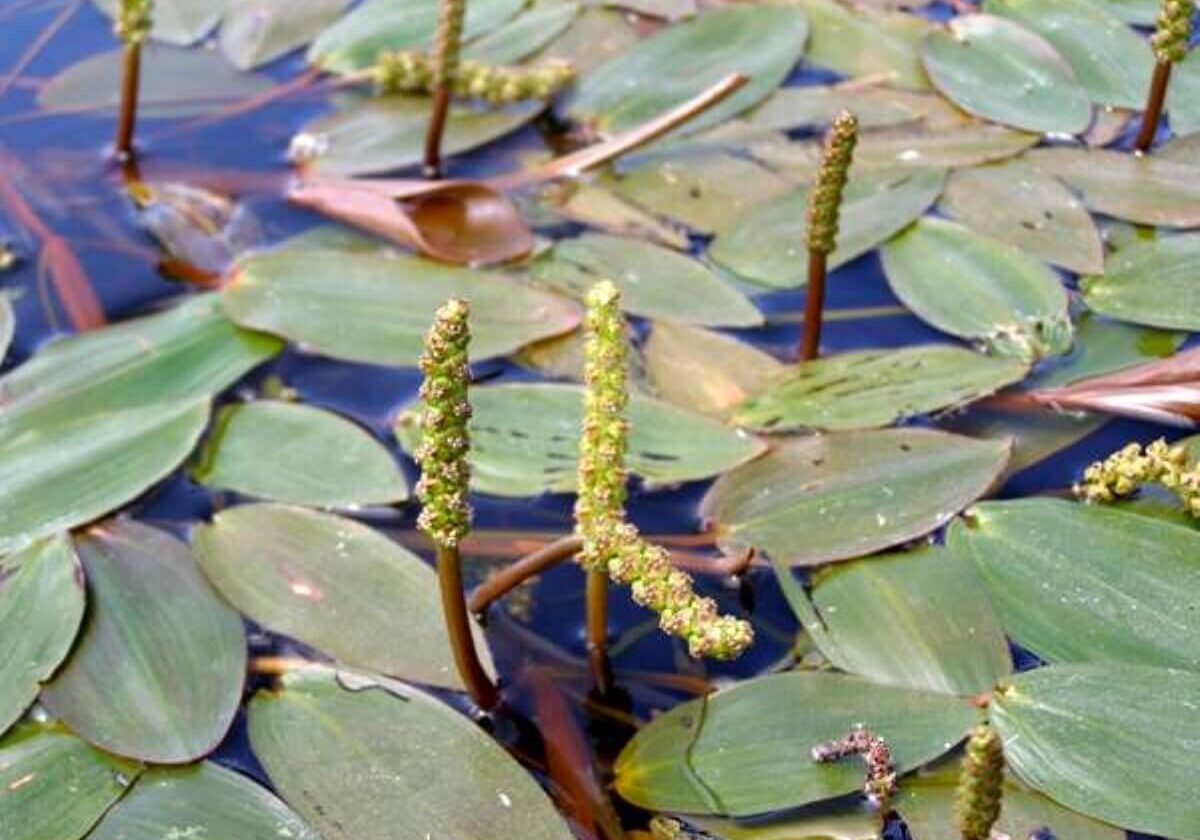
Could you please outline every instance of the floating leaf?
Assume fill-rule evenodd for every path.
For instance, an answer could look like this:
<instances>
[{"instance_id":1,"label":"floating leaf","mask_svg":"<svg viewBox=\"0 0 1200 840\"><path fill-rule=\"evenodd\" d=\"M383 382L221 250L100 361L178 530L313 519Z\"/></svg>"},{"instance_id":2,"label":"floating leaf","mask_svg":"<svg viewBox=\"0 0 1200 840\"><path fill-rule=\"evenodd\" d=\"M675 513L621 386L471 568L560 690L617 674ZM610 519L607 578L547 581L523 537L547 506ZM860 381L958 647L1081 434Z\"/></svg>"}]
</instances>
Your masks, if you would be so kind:
<instances>
[{"instance_id":1,"label":"floating leaf","mask_svg":"<svg viewBox=\"0 0 1200 840\"><path fill-rule=\"evenodd\" d=\"M156 0L153 9L153 28L151 34L154 39L181 46L190 46L208 34L217 24L225 10L227 0ZM108 17L114 17L121 0L92 0Z\"/></svg>"},{"instance_id":2,"label":"floating leaf","mask_svg":"<svg viewBox=\"0 0 1200 840\"><path fill-rule=\"evenodd\" d=\"M1102 270L1104 259L1103 245L1095 223L1080 201L1056 179L1032 169L1018 159L990 166L955 170L949 177L940 204L942 210L979 234L993 238L1049 262L1079 273L1095 273Z\"/></svg>"},{"instance_id":3,"label":"floating leaf","mask_svg":"<svg viewBox=\"0 0 1200 840\"><path fill-rule=\"evenodd\" d=\"M84 837L110 806L119 799L140 772L140 765L105 754L56 726L31 723L16 728L0 741L0 803L0 835L7 840L77 840Z\"/></svg>"},{"instance_id":4,"label":"floating leaf","mask_svg":"<svg viewBox=\"0 0 1200 840\"><path fill-rule=\"evenodd\" d=\"M386 504L404 500L409 495L406 480L389 452L365 430L336 414L306 405L258 400L248 404L224 407L217 415L213 430L193 472L194 479L212 488L226 489L252 496L299 505L339 507L353 505Z\"/></svg>"},{"instance_id":5,"label":"floating leaf","mask_svg":"<svg viewBox=\"0 0 1200 840\"><path fill-rule=\"evenodd\" d=\"M534 54L565 31L578 16L581 7L577 2L542 1L524 11L504 25L466 46L463 51L463 58L499 65L516 64Z\"/></svg>"},{"instance_id":6,"label":"floating leaf","mask_svg":"<svg viewBox=\"0 0 1200 840\"><path fill-rule=\"evenodd\" d=\"M892 88L853 81L834 85L806 85L781 88L745 117L748 124L759 128L777 130L793 130L801 128L815 128L829 125L843 109L851 111L858 120L860 129L868 129L897 126L922 120L926 111L913 103L925 101L917 94L903 95ZM854 11L838 6L838 14L856 16Z\"/></svg>"},{"instance_id":7,"label":"floating leaf","mask_svg":"<svg viewBox=\"0 0 1200 840\"><path fill-rule=\"evenodd\" d=\"M979 235L956 223L925 217L882 249L883 268L892 291L920 318L942 331L981 343L990 350L1027 359L1064 353L1071 347L1072 333L1067 294L1056 273L1042 262L1016 248Z\"/></svg>"},{"instance_id":8,"label":"floating leaf","mask_svg":"<svg viewBox=\"0 0 1200 840\"><path fill-rule=\"evenodd\" d=\"M559 240L550 255L535 262L530 271L534 280L580 298L594 285L604 280L612 281L622 293L622 308L631 314L644 317L670 317L684 322L715 326L757 326L763 323L763 316L752 303L701 263L675 251L640 240L603 234L588 233L578 237Z\"/></svg>"},{"instance_id":9,"label":"floating leaf","mask_svg":"<svg viewBox=\"0 0 1200 840\"><path fill-rule=\"evenodd\" d=\"M471 355L474 361L504 355L528 343L570 331L580 322L578 307L566 299L518 284L497 273L451 267L406 254L353 252L302 247L287 247L245 257L223 293L225 308L236 322L284 336L315 352L349 360L403 366L415 366L435 310L451 297L462 296L473 302Z\"/></svg>"},{"instance_id":10,"label":"floating leaf","mask_svg":"<svg viewBox=\"0 0 1200 840\"><path fill-rule=\"evenodd\" d=\"M1010 20L986 14L972 14L953 18L944 30L934 30L926 37L923 48L924 65L935 86L956 104L972 114L1019 129L1036 132L1074 134L1083 132L1092 121L1091 107L1086 92L1076 79L1069 64L1041 36Z\"/></svg>"},{"instance_id":11,"label":"floating leaf","mask_svg":"<svg viewBox=\"0 0 1200 840\"><path fill-rule=\"evenodd\" d=\"M179 768L154 768L143 774L134 787L104 818L87 840L162 840L210 837L250 840L322 840L317 834L270 792L241 775L212 762L204 762L198 765Z\"/></svg>"},{"instance_id":12,"label":"floating leaf","mask_svg":"<svg viewBox=\"0 0 1200 840\"><path fill-rule=\"evenodd\" d=\"M969 407L966 412L944 418L938 424L945 430L973 437L995 439L1012 439L1012 453L1005 475L1013 475L1080 441L1099 429L1108 421L1104 416L1078 412L1065 413L1050 409L1035 410L1025 407L1012 409L984 403Z\"/></svg>"},{"instance_id":13,"label":"floating leaf","mask_svg":"<svg viewBox=\"0 0 1200 840\"><path fill-rule=\"evenodd\" d=\"M557 59L569 61L579 76L626 52L639 41L638 32L624 13L613 9L585 7L565 32L539 54L541 60Z\"/></svg>"},{"instance_id":14,"label":"floating leaf","mask_svg":"<svg viewBox=\"0 0 1200 840\"><path fill-rule=\"evenodd\" d=\"M710 245L709 254L713 260L748 280L777 288L799 287L806 283L806 240L808 188L801 188L754 207L731 220ZM934 170L894 171L874 172L851 178L841 209L838 248L829 258L829 268L834 269L873 249L921 216L936 201L944 182L944 172Z\"/></svg>"},{"instance_id":15,"label":"floating leaf","mask_svg":"<svg viewBox=\"0 0 1200 840\"><path fill-rule=\"evenodd\" d=\"M565 106L569 117L592 124L604 134L622 132L690 99L734 71L749 77L751 81L736 93L687 124L689 133L718 123L756 103L781 84L803 52L808 28L804 17L797 9L783 6L747 5L709 9L689 21L671 26L579 78Z\"/></svg>"},{"instance_id":16,"label":"floating leaf","mask_svg":"<svg viewBox=\"0 0 1200 840\"><path fill-rule=\"evenodd\" d=\"M346 7L348 0L308 0L298 3L293 0L228 0L229 7L225 14L220 33L220 45L224 54L236 67L245 70L267 63L306 44L328 27Z\"/></svg>"},{"instance_id":17,"label":"floating leaf","mask_svg":"<svg viewBox=\"0 0 1200 840\"><path fill-rule=\"evenodd\" d=\"M855 724L864 724L887 741L900 773L920 766L951 748L971 725L978 714L965 701L949 695L875 684L845 674L793 672L751 679L703 699L683 703L656 717L626 745L615 764L616 788L623 798L646 809L737 816L747 816L836 797L862 789L863 770L853 762L816 764L811 757L812 746L845 735Z\"/></svg>"},{"instance_id":18,"label":"floating leaf","mask_svg":"<svg viewBox=\"0 0 1200 840\"><path fill-rule=\"evenodd\" d=\"M547 203L541 206L557 215L585 226L618 235L639 238L681 251L690 249L690 241L686 233L675 226L658 218L620 197L606 186L593 183L576 183L552 187L543 193L542 197Z\"/></svg>"},{"instance_id":19,"label":"floating leaf","mask_svg":"<svg viewBox=\"0 0 1200 840\"><path fill-rule=\"evenodd\" d=\"M688 821L700 827L710 837L720 840L819 840L880 840L879 818L866 807L827 805L805 808L803 816L781 821L762 822L757 820L743 822L711 817L693 817Z\"/></svg>"},{"instance_id":20,"label":"floating leaf","mask_svg":"<svg viewBox=\"0 0 1200 840\"><path fill-rule=\"evenodd\" d=\"M1041 388L1066 385L1084 379L1114 372L1142 363L1171 357L1184 342L1187 334L1136 326L1112 320L1087 311L1078 314L1075 323L1075 341L1070 353L1054 360L1052 365L1039 370L1029 381L1029 385Z\"/></svg>"},{"instance_id":21,"label":"floating leaf","mask_svg":"<svg viewBox=\"0 0 1200 840\"><path fill-rule=\"evenodd\" d=\"M723 153L718 153L649 161L618 173L613 179L614 187L620 195L646 210L682 223L698 233L711 234L728 218L738 216L749 208L792 189L794 184L753 161Z\"/></svg>"},{"instance_id":22,"label":"floating leaf","mask_svg":"<svg viewBox=\"0 0 1200 840\"><path fill-rule=\"evenodd\" d=\"M659 321L654 324L643 349L648 376L657 395L667 402L710 416L725 417L733 407L749 395L760 390L784 369L783 364L749 344L723 334L669 321Z\"/></svg>"},{"instance_id":23,"label":"floating leaf","mask_svg":"<svg viewBox=\"0 0 1200 840\"><path fill-rule=\"evenodd\" d=\"M347 73L363 69L373 64L380 50L426 49L433 38L438 12L438 0L407 0L400 4L387 0L369 0L360 4L317 38L308 51L308 61L328 72ZM463 37L468 40L495 29L518 14L526 0L474 0L469 6L464 20Z\"/></svg>"},{"instance_id":24,"label":"floating leaf","mask_svg":"<svg viewBox=\"0 0 1200 840\"><path fill-rule=\"evenodd\" d=\"M586 337L584 329L577 329L570 333L528 345L512 357L512 361L549 379L581 382L585 381L586 353ZM646 391L645 383L646 379L641 351L632 341L632 331L626 330L626 348L629 386L637 390Z\"/></svg>"},{"instance_id":25,"label":"floating leaf","mask_svg":"<svg viewBox=\"0 0 1200 840\"><path fill-rule=\"evenodd\" d=\"M853 78L881 78L888 83L907 89L924 90L929 88L929 81L922 67L918 51L921 40L932 29L927 22L916 16L897 12L882 12L863 8L849 9L833 0L798 0L797 5L809 20L812 30L807 60Z\"/></svg>"},{"instance_id":26,"label":"floating leaf","mask_svg":"<svg viewBox=\"0 0 1200 840\"><path fill-rule=\"evenodd\" d=\"M985 0L982 10L1017 22L1040 35L1064 58L1094 104L1139 109L1143 107L1155 60L1148 43L1116 16L1090 0Z\"/></svg>"},{"instance_id":27,"label":"floating leaf","mask_svg":"<svg viewBox=\"0 0 1200 840\"><path fill-rule=\"evenodd\" d=\"M1140 224L1185 228L1200 226L1200 166L1149 156L1136 156L1120 151L1071 148L1046 148L1030 151L1023 159L1044 172L1059 178L1080 195L1085 204L1093 211Z\"/></svg>"},{"instance_id":28,"label":"floating leaf","mask_svg":"<svg viewBox=\"0 0 1200 840\"><path fill-rule=\"evenodd\" d=\"M241 699L246 663L246 644L241 618L218 599L195 566L186 545L166 533L132 521L119 520L91 529L75 542L88 582L89 610L79 642L61 670L43 690L42 701L73 730L96 745L116 754L159 763L191 762L213 750L228 731Z\"/></svg>"},{"instance_id":29,"label":"floating leaf","mask_svg":"<svg viewBox=\"0 0 1200 840\"><path fill-rule=\"evenodd\" d=\"M83 572L68 540L59 536L33 545L21 552L0 558L0 636L9 640L0 663L0 735L18 720L36 697L41 687L67 655L76 636L85 608Z\"/></svg>"},{"instance_id":30,"label":"floating leaf","mask_svg":"<svg viewBox=\"0 0 1200 840\"><path fill-rule=\"evenodd\" d=\"M1125 662L1200 669L1200 619L1194 607L1200 595L1200 570L1194 560L1200 548L1200 533L1191 529L1112 509L1050 499L1025 499L984 503L969 510L966 521L953 524L947 542L954 551L976 563L1010 637L1044 659L1055 662Z\"/></svg>"},{"instance_id":31,"label":"floating leaf","mask_svg":"<svg viewBox=\"0 0 1200 840\"><path fill-rule=\"evenodd\" d=\"M292 140L292 158L317 175L348 176L384 173L417 165L423 158L424 133L430 110L430 98L421 96L392 95L379 97L349 97L344 107L305 126ZM545 106L540 101L528 101L499 108L486 108L474 102L450 106L443 138L442 155L448 157L476 148L517 129L534 118Z\"/></svg>"},{"instance_id":32,"label":"floating leaf","mask_svg":"<svg viewBox=\"0 0 1200 840\"><path fill-rule=\"evenodd\" d=\"M548 492L571 492L575 487L578 440L582 422L583 388L573 385L538 383L517 383L472 388L471 450L472 486L476 491L504 496L525 496ZM634 393L629 404L630 435L628 460L630 471L655 486L708 478L757 457L766 448L762 442L716 421ZM406 452L412 453L420 441L420 405L410 404L396 418L396 435Z\"/></svg>"},{"instance_id":33,"label":"floating leaf","mask_svg":"<svg viewBox=\"0 0 1200 840\"><path fill-rule=\"evenodd\" d=\"M826 434L779 441L768 455L719 478L702 501L700 515L716 526L720 545L730 553L753 547L766 552L775 562L795 566L808 566L865 555L930 533L988 490L1004 468L1009 457L1010 441L977 440L921 428L901 428L875 431Z\"/></svg>"},{"instance_id":34,"label":"floating leaf","mask_svg":"<svg viewBox=\"0 0 1200 840\"><path fill-rule=\"evenodd\" d=\"M1124 321L1169 329L1200 330L1200 291L1196 285L1197 268L1200 264L1200 233L1176 235L1133 244L1109 257L1101 275L1082 278L1080 284L1085 303L1094 311Z\"/></svg>"},{"instance_id":35,"label":"floating leaf","mask_svg":"<svg viewBox=\"0 0 1200 840\"><path fill-rule=\"evenodd\" d=\"M79 417L0 438L0 555L22 549L38 539L92 521L126 504L172 472L191 453L206 425L210 408L207 400L166 403Z\"/></svg>"},{"instance_id":36,"label":"floating leaf","mask_svg":"<svg viewBox=\"0 0 1200 840\"><path fill-rule=\"evenodd\" d=\"M1004 740L1006 761L1026 783L1076 811L1138 831L1186 840L1200 839L1200 801L1194 795L1195 761L1189 745L1200 742L1200 673L1125 664L1054 666L1020 674L992 700L991 719Z\"/></svg>"},{"instance_id":37,"label":"floating leaf","mask_svg":"<svg viewBox=\"0 0 1200 840\"><path fill-rule=\"evenodd\" d=\"M173 119L208 114L229 105L261 95L272 87L272 80L265 76L238 72L216 53L205 50L189 50L161 46L143 50L138 116L150 119ZM75 113L109 119L119 106L123 49L93 55L66 68L44 84L38 92L37 102L40 108L52 112Z\"/></svg>"},{"instance_id":38,"label":"floating leaf","mask_svg":"<svg viewBox=\"0 0 1200 840\"><path fill-rule=\"evenodd\" d=\"M1120 19L1128 23L1149 26L1154 24L1161 6L1160 0L1087 0L1091 4L1104 8Z\"/></svg>"},{"instance_id":39,"label":"floating leaf","mask_svg":"<svg viewBox=\"0 0 1200 840\"><path fill-rule=\"evenodd\" d=\"M0 363L3 363L15 332L15 315L9 299L6 295L0 294Z\"/></svg>"},{"instance_id":40,"label":"floating leaf","mask_svg":"<svg viewBox=\"0 0 1200 840\"><path fill-rule=\"evenodd\" d=\"M1190 135L1200 130L1200 51L1192 49L1184 59L1174 65L1167 100L1167 109L1169 113L1171 130L1176 135Z\"/></svg>"},{"instance_id":41,"label":"floating leaf","mask_svg":"<svg viewBox=\"0 0 1200 840\"><path fill-rule=\"evenodd\" d=\"M330 670L313 668L285 675L280 692L260 692L250 704L249 725L253 748L281 795L328 840L394 840L399 837L468 837L480 840L571 840L572 834L540 787L493 738L458 712L420 692L392 684L395 693L371 681L343 676L340 681L356 690L343 688Z\"/></svg>"},{"instance_id":42,"label":"floating leaf","mask_svg":"<svg viewBox=\"0 0 1200 840\"><path fill-rule=\"evenodd\" d=\"M277 505L255 504L226 509L193 531L194 550L201 569L226 600L258 624L301 641L346 664L438 686L461 690L441 614L436 574L415 555L367 526L335 515ZM481 634L479 649L489 671L493 670Z\"/></svg>"},{"instance_id":43,"label":"floating leaf","mask_svg":"<svg viewBox=\"0 0 1200 840\"><path fill-rule=\"evenodd\" d=\"M896 349L870 350L833 355L794 366L738 406L732 414L733 423L759 430L777 432L805 429L861 429L884 426L944 408L959 407L1022 380L1029 369L1020 360L990 357L953 345L920 345Z\"/></svg>"}]
</instances>

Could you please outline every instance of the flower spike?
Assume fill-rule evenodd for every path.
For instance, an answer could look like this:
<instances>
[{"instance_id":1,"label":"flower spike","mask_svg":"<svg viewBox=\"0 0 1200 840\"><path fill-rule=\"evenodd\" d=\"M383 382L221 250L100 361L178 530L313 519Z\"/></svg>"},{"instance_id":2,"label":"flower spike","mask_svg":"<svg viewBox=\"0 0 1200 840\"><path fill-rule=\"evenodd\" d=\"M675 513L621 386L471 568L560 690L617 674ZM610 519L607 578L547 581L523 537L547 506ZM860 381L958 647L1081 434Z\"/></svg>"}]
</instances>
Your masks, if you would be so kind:
<instances>
[{"instance_id":1,"label":"flower spike","mask_svg":"<svg viewBox=\"0 0 1200 840\"><path fill-rule=\"evenodd\" d=\"M114 35L127 46L139 46L149 37L153 24L152 17L153 0L121 0L114 22L113 29Z\"/></svg>"},{"instance_id":2,"label":"flower spike","mask_svg":"<svg viewBox=\"0 0 1200 840\"><path fill-rule=\"evenodd\" d=\"M452 80L459 66L462 35L467 0L441 0L430 60L433 87L447 85Z\"/></svg>"},{"instance_id":3,"label":"flower spike","mask_svg":"<svg viewBox=\"0 0 1200 840\"><path fill-rule=\"evenodd\" d=\"M575 77L571 64L560 61L552 61L532 67L512 67L488 65L478 61L461 61L449 83L451 92L457 97L482 99L493 105L508 104L531 99L539 100L548 99ZM371 72L378 93L433 93L437 87L433 59L421 52L409 51L384 51L379 54Z\"/></svg>"},{"instance_id":4,"label":"flower spike","mask_svg":"<svg viewBox=\"0 0 1200 840\"><path fill-rule=\"evenodd\" d=\"M1156 23L1156 30L1151 39L1151 45L1158 62L1173 64L1182 61L1186 56L1192 31L1192 22L1195 11L1195 0L1163 0Z\"/></svg>"},{"instance_id":5,"label":"flower spike","mask_svg":"<svg viewBox=\"0 0 1200 840\"><path fill-rule=\"evenodd\" d=\"M844 111L838 115L826 137L820 167L809 195L807 225L807 242L809 249L825 254L835 251L838 232L840 207L858 137L858 120L851 113Z\"/></svg>"},{"instance_id":6,"label":"flower spike","mask_svg":"<svg viewBox=\"0 0 1200 840\"><path fill-rule=\"evenodd\" d=\"M1136 443L1131 443L1102 461L1093 463L1085 470L1082 481L1074 485L1075 496L1089 503L1110 503L1132 495L1143 485L1156 483L1176 494L1192 516L1200 517L1200 467L1189 468L1187 452L1183 446L1170 446L1161 438L1144 448Z\"/></svg>"},{"instance_id":7,"label":"flower spike","mask_svg":"<svg viewBox=\"0 0 1200 840\"><path fill-rule=\"evenodd\" d=\"M896 790L897 775L890 749L884 740L867 729L859 723L844 737L814 746L811 751L813 762L828 763L853 755L862 755L866 765L866 775L863 791L870 804L877 808L885 808Z\"/></svg>"},{"instance_id":8,"label":"flower spike","mask_svg":"<svg viewBox=\"0 0 1200 840\"><path fill-rule=\"evenodd\" d=\"M983 724L972 730L967 742L955 804L955 816L962 840L987 840L1001 812L1004 758L1001 737L990 726Z\"/></svg>"}]
</instances>

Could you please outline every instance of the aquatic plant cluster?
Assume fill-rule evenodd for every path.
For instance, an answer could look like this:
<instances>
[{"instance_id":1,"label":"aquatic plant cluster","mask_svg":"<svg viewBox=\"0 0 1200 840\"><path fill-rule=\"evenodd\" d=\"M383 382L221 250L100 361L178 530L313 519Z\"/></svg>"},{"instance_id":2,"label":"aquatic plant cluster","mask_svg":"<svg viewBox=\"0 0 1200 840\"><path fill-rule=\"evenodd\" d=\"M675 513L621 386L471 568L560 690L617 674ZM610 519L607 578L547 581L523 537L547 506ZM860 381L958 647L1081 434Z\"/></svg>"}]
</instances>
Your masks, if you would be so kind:
<instances>
[{"instance_id":1,"label":"aquatic plant cluster","mask_svg":"<svg viewBox=\"0 0 1200 840\"><path fill-rule=\"evenodd\" d=\"M1200 438L1177 438L1200 421L1200 180L1200 61L1191 0L804 0L697 3L693 0L227 0L11 1L1 14L0 147L0 701L0 840L163 840L167 838L662 840L1082 838L1120 840L1127 829L1173 840L1200 840L1194 745L1200 744ZM70 36L107 40L113 50L78 60ZM48 124L88 148L44 148ZM232 135L244 169L218 169Z\"/></svg>"}]
</instances>

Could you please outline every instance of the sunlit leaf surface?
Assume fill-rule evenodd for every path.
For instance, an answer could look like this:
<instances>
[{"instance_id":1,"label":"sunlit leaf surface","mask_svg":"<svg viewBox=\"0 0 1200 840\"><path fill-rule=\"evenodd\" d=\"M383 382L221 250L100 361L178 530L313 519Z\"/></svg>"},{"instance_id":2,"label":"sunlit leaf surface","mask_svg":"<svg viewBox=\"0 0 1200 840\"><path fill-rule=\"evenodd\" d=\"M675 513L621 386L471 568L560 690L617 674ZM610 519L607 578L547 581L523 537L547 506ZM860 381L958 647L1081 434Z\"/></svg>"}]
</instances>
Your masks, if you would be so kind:
<instances>
[{"instance_id":1,"label":"sunlit leaf surface","mask_svg":"<svg viewBox=\"0 0 1200 840\"><path fill-rule=\"evenodd\" d=\"M155 0L153 11L153 37L164 42L184 46L193 44L210 32L221 18L227 3L235 0ZM115 15L121 0L92 0L98 7L111 17Z\"/></svg>"},{"instance_id":2,"label":"sunlit leaf surface","mask_svg":"<svg viewBox=\"0 0 1200 840\"><path fill-rule=\"evenodd\" d=\"M1196 282L1200 261L1200 234L1192 233L1166 237L1134 244L1121 250L1108 258L1101 274L1081 279L1080 285L1085 302L1092 310L1116 319L1167 329L1200 330L1200 290Z\"/></svg>"},{"instance_id":3,"label":"sunlit leaf surface","mask_svg":"<svg viewBox=\"0 0 1200 840\"><path fill-rule=\"evenodd\" d=\"M348 5L348 0L306 0L299 2L292 0L227 0L228 8L223 19L219 41L223 53L237 67L244 70L264 64L306 44L328 27Z\"/></svg>"},{"instance_id":4,"label":"sunlit leaf surface","mask_svg":"<svg viewBox=\"0 0 1200 840\"><path fill-rule=\"evenodd\" d=\"M880 79L902 88L921 90L929 88L929 81L922 67L918 50L921 40L933 27L920 18L907 14L848 8L834 0L799 0L798 5L809 20L812 30L806 58L813 63L855 78L865 77Z\"/></svg>"}]
</instances>

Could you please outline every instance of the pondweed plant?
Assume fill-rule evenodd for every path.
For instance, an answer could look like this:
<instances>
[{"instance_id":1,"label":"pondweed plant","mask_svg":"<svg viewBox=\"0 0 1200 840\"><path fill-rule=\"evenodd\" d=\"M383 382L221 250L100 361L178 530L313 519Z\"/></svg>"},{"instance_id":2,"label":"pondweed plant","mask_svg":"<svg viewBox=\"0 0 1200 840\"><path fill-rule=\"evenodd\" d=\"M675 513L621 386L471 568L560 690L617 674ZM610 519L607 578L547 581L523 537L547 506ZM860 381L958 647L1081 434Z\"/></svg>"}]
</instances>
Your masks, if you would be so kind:
<instances>
[{"instance_id":1,"label":"pondweed plant","mask_svg":"<svg viewBox=\"0 0 1200 840\"><path fill-rule=\"evenodd\" d=\"M113 26L114 35L124 44L124 51L120 106L115 141L115 152L120 159L128 161L134 156L133 141L136 128L137 111L141 69L141 49L152 28L152 12L153 0L121 0Z\"/></svg>"},{"instance_id":2,"label":"pondweed plant","mask_svg":"<svg viewBox=\"0 0 1200 840\"><path fill-rule=\"evenodd\" d=\"M863 791L869 803L879 810L885 810L897 788L897 773L890 749L884 740L859 723L845 737L813 746L811 753L813 760L818 763L826 763L857 755L862 756L866 765L866 775Z\"/></svg>"},{"instance_id":3,"label":"pondweed plant","mask_svg":"<svg viewBox=\"0 0 1200 840\"><path fill-rule=\"evenodd\" d=\"M1155 31L1151 39L1151 44L1156 60L1155 67L1139 132L1134 143L1134 149L1140 153L1146 152L1153 142L1164 106L1173 66L1186 57L1192 32L1192 22L1195 11L1195 0L1162 0Z\"/></svg>"},{"instance_id":4,"label":"pondweed plant","mask_svg":"<svg viewBox=\"0 0 1200 840\"><path fill-rule=\"evenodd\" d=\"M955 803L955 818L962 840L987 840L1000 815L1002 803L1004 758L1001 736L988 725L983 724L973 729L967 741Z\"/></svg>"},{"instance_id":5,"label":"pondweed plant","mask_svg":"<svg viewBox=\"0 0 1200 840\"><path fill-rule=\"evenodd\" d=\"M1170 446L1161 438L1145 447L1137 443L1131 443L1101 461L1093 463L1085 470L1082 480L1074 486L1075 496L1089 503L1109 503L1129 497L1144 485L1157 484L1169 490L1177 496L1192 516L1200 517L1200 469L1189 467L1187 451L1183 446Z\"/></svg>"},{"instance_id":6,"label":"pondweed plant","mask_svg":"<svg viewBox=\"0 0 1200 840\"><path fill-rule=\"evenodd\" d=\"M838 115L826 137L820 167L808 197L807 216L808 277L807 282L803 332L799 357L803 362L818 358L823 314L828 255L836 249L839 223L840 208L858 136L858 122L853 114L843 111Z\"/></svg>"}]
</instances>

